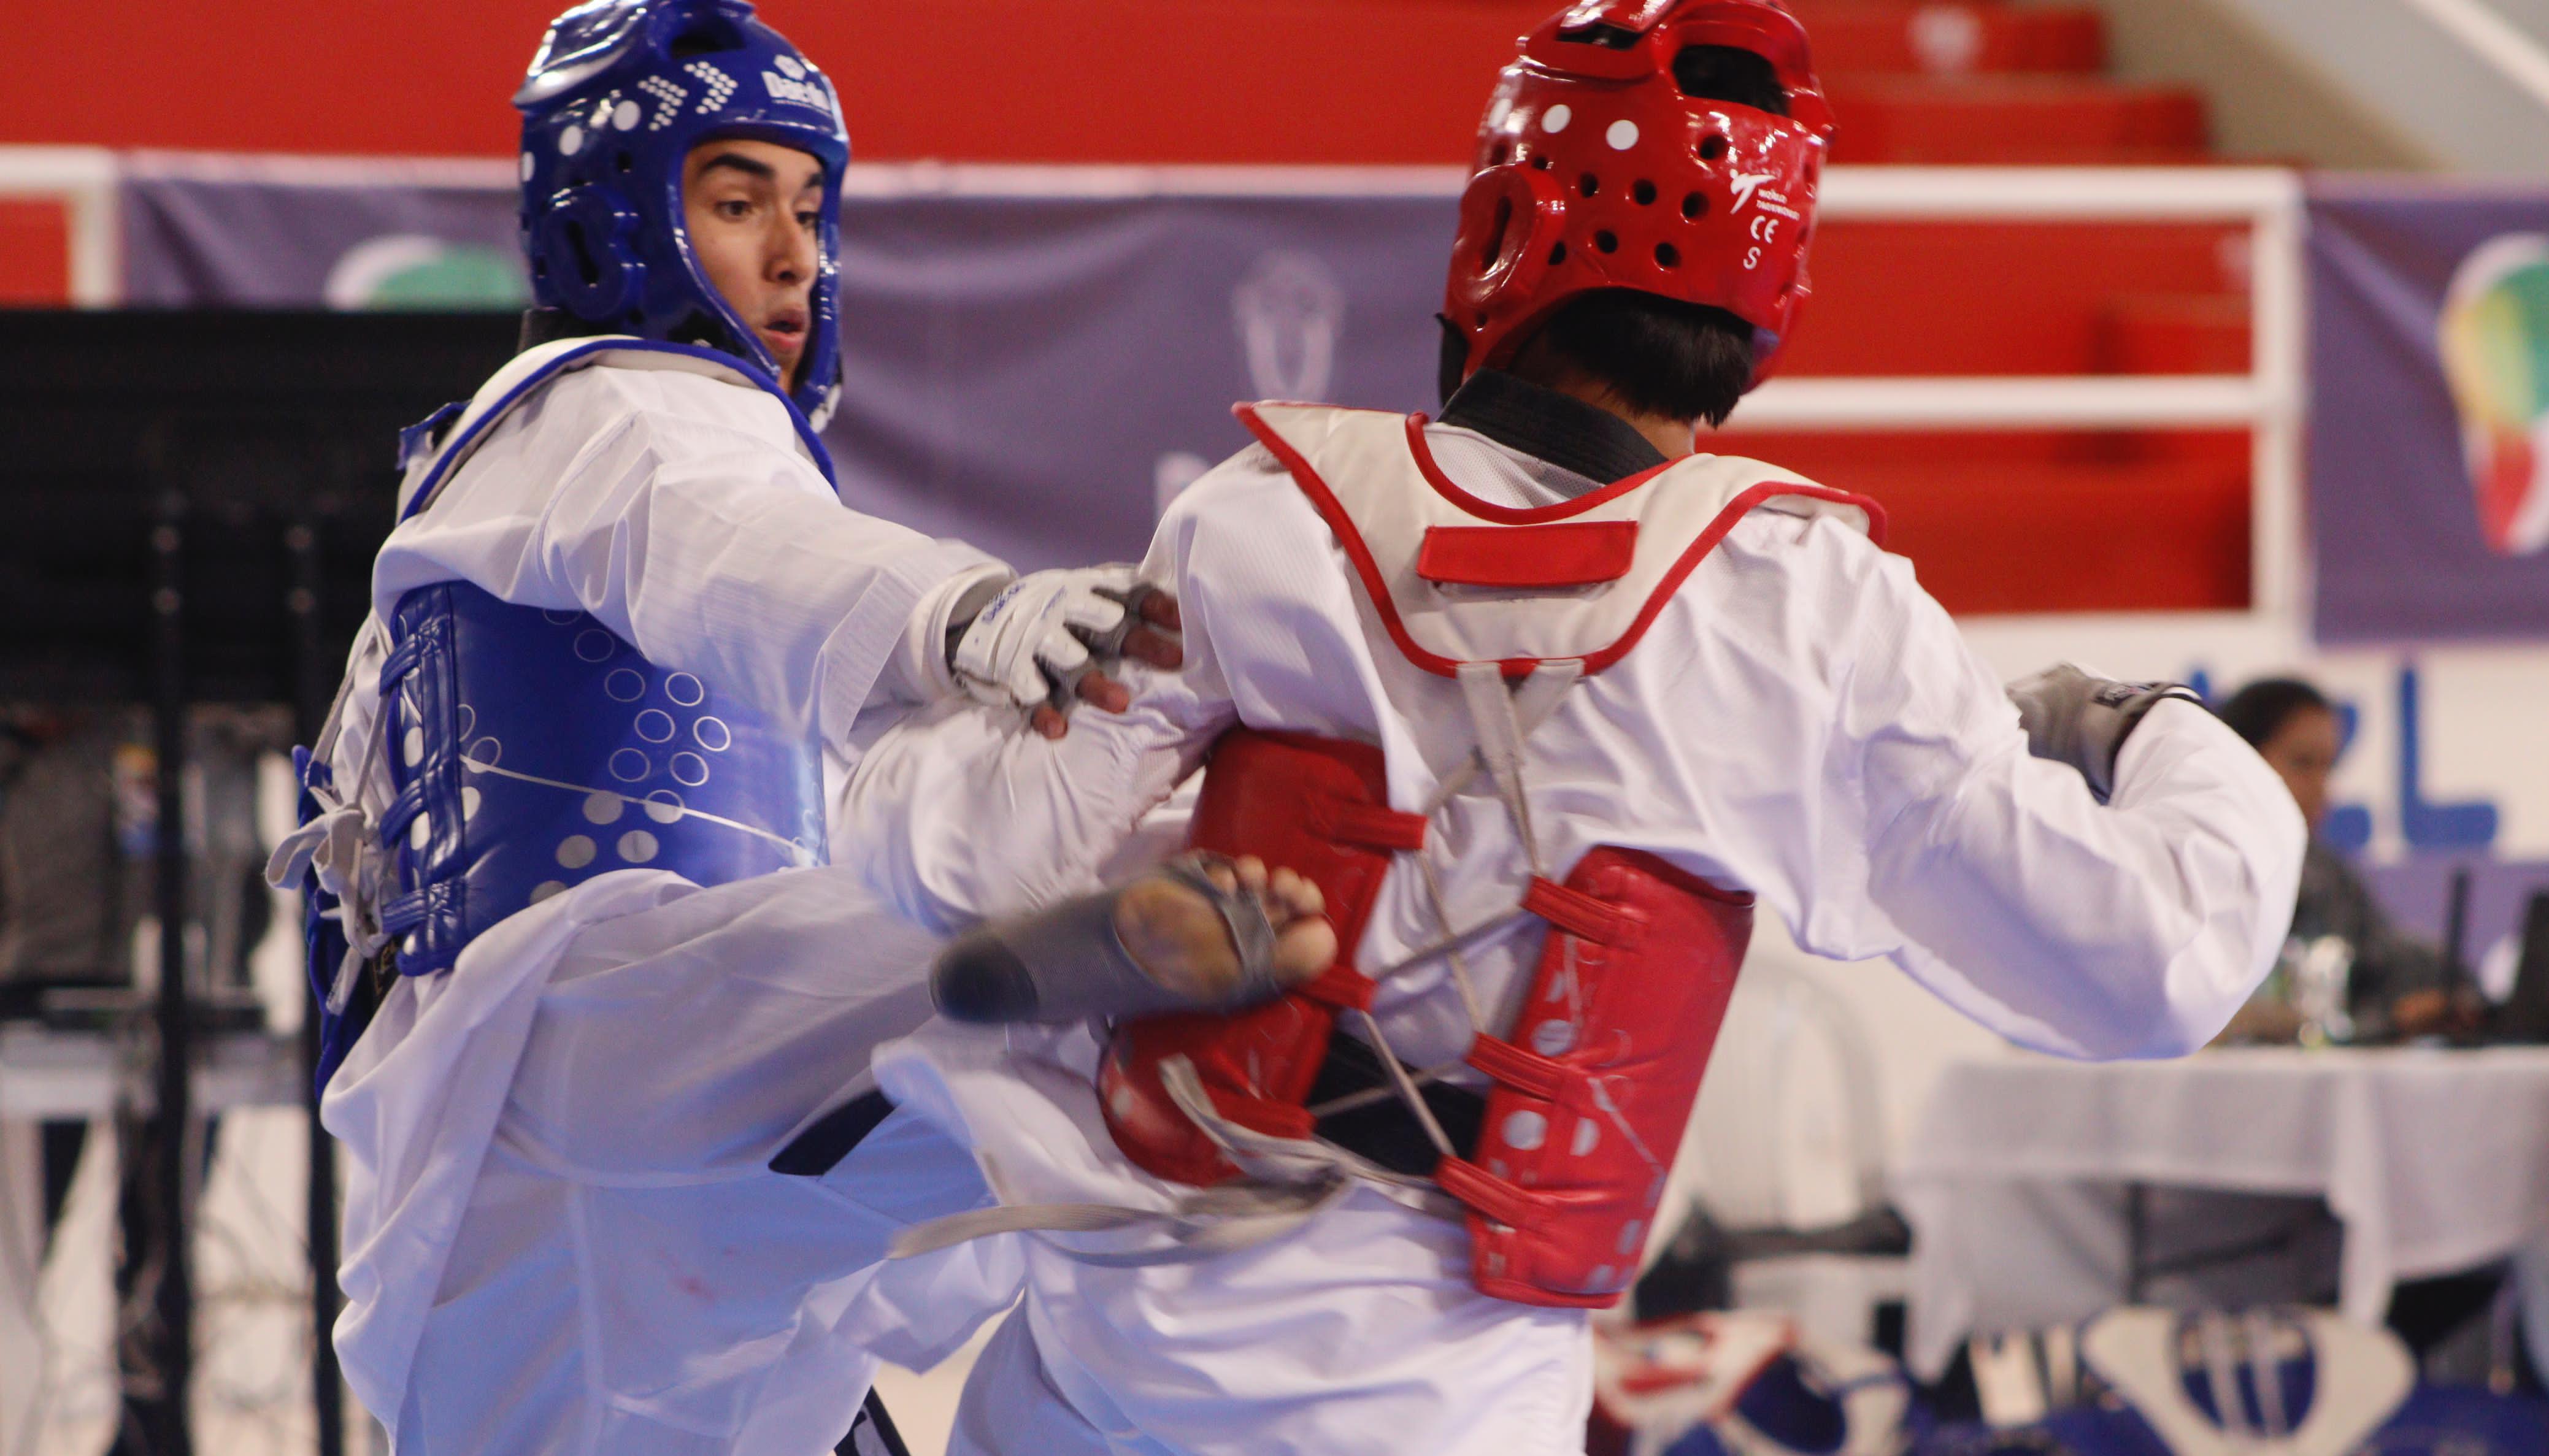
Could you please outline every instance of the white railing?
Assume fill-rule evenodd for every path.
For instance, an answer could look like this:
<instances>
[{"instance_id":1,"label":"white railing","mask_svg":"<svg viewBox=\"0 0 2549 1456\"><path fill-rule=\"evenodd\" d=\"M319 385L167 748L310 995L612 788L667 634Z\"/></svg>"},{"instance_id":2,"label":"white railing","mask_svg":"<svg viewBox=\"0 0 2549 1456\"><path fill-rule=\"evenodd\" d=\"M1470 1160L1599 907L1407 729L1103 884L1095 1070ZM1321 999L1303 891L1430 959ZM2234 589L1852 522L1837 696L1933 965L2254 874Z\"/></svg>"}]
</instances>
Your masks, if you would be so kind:
<instances>
[{"instance_id":1,"label":"white railing","mask_svg":"<svg viewBox=\"0 0 2549 1456\"><path fill-rule=\"evenodd\" d=\"M2249 429L2252 441L2252 613L2297 622L2304 605L2300 519L2304 365L2302 193L2295 173L2267 168L2129 168L1835 167L1826 174L1821 213L1826 221L2212 223L2245 226L2250 233L2252 352L2247 373L2211 376L1777 378L1747 401L1739 418L1745 429L1819 430ZM492 160L244 157L153 152L122 158L92 149L0 147L0 196L61 196L71 209L73 302L109 306L121 296L114 186L121 169L140 175L328 185L419 185L506 190L514 185L511 164ZM855 165L846 189L852 199L924 195L1072 198L1331 196L1457 198L1464 173L1450 167L1069 166L916 163Z\"/></svg>"},{"instance_id":2,"label":"white railing","mask_svg":"<svg viewBox=\"0 0 2549 1456\"><path fill-rule=\"evenodd\" d=\"M81 307L111 307L122 298L122 239L117 187L120 171L117 154L101 147L0 146L0 198L59 201L65 210L68 235L70 301Z\"/></svg>"}]
</instances>

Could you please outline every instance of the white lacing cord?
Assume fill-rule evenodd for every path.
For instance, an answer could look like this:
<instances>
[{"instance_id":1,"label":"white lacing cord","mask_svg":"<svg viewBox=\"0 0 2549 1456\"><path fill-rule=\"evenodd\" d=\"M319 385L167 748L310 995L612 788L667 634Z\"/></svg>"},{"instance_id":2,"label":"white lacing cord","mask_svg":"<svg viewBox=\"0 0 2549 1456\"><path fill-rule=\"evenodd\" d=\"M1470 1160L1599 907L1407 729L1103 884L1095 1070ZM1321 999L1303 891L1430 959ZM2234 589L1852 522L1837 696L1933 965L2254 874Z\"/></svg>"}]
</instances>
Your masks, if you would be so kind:
<instances>
[{"instance_id":1,"label":"white lacing cord","mask_svg":"<svg viewBox=\"0 0 2549 1456\"><path fill-rule=\"evenodd\" d=\"M343 1013L362 970L391 939L379 926L376 910L380 858L371 819L360 807L361 793L381 759L386 739L386 697L349 785L323 787L305 780L303 786L321 807L321 814L279 841L266 865L267 882L281 888L296 887L303 874L315 865L322 888L338 897L340 907L332 913L346 934L347 948L323 1003L330 1015ZM354 684L354 672L346 673L310 752L313 766L331 762ZM356 664L365 661L364 646L382 630L377 616L367 617L351 658Z\"/></svg>"},{"instance_id":2,"label":"white lacing cord","mask_svg":"<svg viewBox=\"0 0 2549 1456\"><path fill-rule=\"evenodd\" d=\"M1494 662L1462 664L1457 673L1472 719L1478 747L1466 761L1447 776L1424 812L1428 822L1474 778L1481 765L1489 773L1523 845L1535 878L1544 874L1543 861L1530 816L1523 760L1523 747L1584 672L1580 660L1566 660L1540 664L1516 691L1506 688L1502 665ZM1429 856L1416 851L1431 905L1446 934L1443 939L1374 973L1374 982L1420 961L1443 956L1448 958L1474 1037L1489 1033L1461 946L1525 913L1523 902L1465 931L1454 931L1439 879ZM1394 1091L1445 1158L1460 1155L1422 1095L1418 1083L1390 1046L1375 1015L1365 1009L1359 1014L1390 1082L1389 1089L1370 1089L1325 1105L1330 1111L1379 1100L1383 1091ZM1427 1069L1428 1080L1447 1071L1448 1067Z\"/></svg>"},{"instance_id":3,"label":"white lacing cord","mask_svg":"<svg viewBox=\"0 0 2549 1456\"><path fill-rule=\"evenodd\" d=\"M1251 1181L1195 1190L1165 1211L1092 1203L1028 1204L967 1211L914 1226L897 1234L888 1249L892 1258L911 1257L991 1234L1011 1232L1089 1233L1138 1228L1168 1239L1166 1246L1128 1250L1070 1250L1076 1259L1101 1267L1137 1267L1193 1261L1267 1242L1290 1232L1347 1196L1361 1179L1426 1194L1422 1211L1457 1219L1427 1181L1394 1172L1341 1147L1318 1140L1274 1138L1225 1119L1212 1102L1188 1056L1164 1058L1158 1069L1163 1087L1181 1112L1230 1159L1251 1175Z\"/></svg>"}]
</instances>

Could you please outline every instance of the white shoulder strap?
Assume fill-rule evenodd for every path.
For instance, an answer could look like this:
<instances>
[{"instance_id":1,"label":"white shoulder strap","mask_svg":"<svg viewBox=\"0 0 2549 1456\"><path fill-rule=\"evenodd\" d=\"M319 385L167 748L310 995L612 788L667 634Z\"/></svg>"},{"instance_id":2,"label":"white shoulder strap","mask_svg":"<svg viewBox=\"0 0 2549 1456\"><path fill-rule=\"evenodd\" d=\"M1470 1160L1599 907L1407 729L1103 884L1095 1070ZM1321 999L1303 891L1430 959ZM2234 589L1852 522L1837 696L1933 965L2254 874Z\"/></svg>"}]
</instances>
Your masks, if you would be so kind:
<instances>
[{"instance_id":1,"label":"white shoulder strap","mask_svg":"<svg viewBox=\"0 0 2549 1456\"><path fill-rule=\"evenodd\" d=\"M1571 658L1596 675L1633 648L1663 603L1742 516L1756 508L1835 517L1855 529L1880 534L1883 514L1871 501L1737 456L1692 456L1562 503L1529 510L1499 506L1471 497L1446 476L1426 440L1423 417L1316 406L1242 406L1240 418L1283 464L1337 536L1395 650L1425 671L1454 678L1463 663L1501 663L1516 677L1534 663Z\"/></svg>"},{"instance_id":2,"label":"white shoulder strap","mask_svg":"<svg viewBox=\"0 0 2549 1456\"><path fill-rule=\"evenodd\" d=\"M425 509L498 421L558 376L595 365L692 373L763 391L782 403L795 426L801 450L837 487L828 451L805 416L771 377L735 357L706 347L618 335L555 340L523 351L491 376L447 429L435 449L420 452L401 488L399 517L402 521Z\"/></svg>"}]
</instances>

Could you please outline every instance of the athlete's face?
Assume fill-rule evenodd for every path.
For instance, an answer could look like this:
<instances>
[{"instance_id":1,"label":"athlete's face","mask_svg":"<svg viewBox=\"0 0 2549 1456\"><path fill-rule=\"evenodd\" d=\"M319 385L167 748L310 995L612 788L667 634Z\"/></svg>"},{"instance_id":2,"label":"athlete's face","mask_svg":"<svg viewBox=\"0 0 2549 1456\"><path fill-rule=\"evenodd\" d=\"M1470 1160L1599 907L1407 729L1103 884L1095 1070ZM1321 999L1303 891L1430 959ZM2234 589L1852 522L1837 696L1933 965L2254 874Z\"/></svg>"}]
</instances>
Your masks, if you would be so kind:
<instances>
[{"instance_id":1,"label":"athlete's face","mask_svg":"<svg viewBox=\"0 0 2549 1456\"><path fill-rule=\"evenodd\" d=\"M2336 714L2324 708L2305 707L2293 711L2259 749L2261 757L2282 776L2313 831L2318 827L2327 809L2330 777L2341 752L2341 736Z\"/></svg>"},{"instance_id":2,"label":"athlete's face","mask_svg":"<svg viewBox=\"0 0 2549 1456\"><path fill-rule=\"evenodd\" d=\"M819 260L819 222L823 199L822 165L808 153L768 141L733 138L708 140L693 148L686 158L683 185L686 224L693 248L708 281L769 351L791 389L800 382L811 320L811 293Z\"/></svg>"}]
</instances>

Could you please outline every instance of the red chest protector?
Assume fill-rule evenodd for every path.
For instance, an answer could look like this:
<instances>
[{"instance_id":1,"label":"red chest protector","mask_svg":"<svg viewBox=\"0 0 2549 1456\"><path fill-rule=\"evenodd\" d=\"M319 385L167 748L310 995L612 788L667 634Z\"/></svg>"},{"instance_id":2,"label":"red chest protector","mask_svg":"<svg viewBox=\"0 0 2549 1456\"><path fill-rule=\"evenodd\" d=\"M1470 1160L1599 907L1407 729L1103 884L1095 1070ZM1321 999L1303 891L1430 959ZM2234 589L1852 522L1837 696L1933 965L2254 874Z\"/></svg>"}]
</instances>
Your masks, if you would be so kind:
<instances>
[{"instance_id":1,"label":"red chest protector","mask_svg":"<svg viewBox=\"0 0 2549 1456\"><path fill-rule=\"evenodd\" d=\"M1749 938L1751 896L1712 886L1644 852L1602 847L1587 853L1559 881L1518 864L1514 915L1539 916L1549 932L1509 1038L1480 1027L1463 1059L1490 1081L1475 1154L1442 1156L1433 1180L1470 1211L1474 1283L1489 1295L1544 1306L1612 1305L1631 1281ZM1424 670L1461 681L1480 741L1468 768L1448 776L1438 803L1483 775L1493 780L1531 846L1524 742L1575 681L1625 656L1681 582L1744 513L1778 497L1782 508L1880 522L1870 503L1726 457L1694 457L1557 507L1515 511L1468 498L1439 472L1413 418L1317 407L1244 406L1239 415L1284 463L1336 534L1393 649ZM1341 1014L1354 1016L1386 1059L1387 1047L1369 1012L1377 982L1354 969L1354 951L1396 859L1424 852L1430 817L1389 806L1382 751L1365 743L1237 729L1215 746L1190 833L1191 846L1291 866L1321 885L1344 955L1305 988L1238 1016L1169 1015L1119 1026L1100 1070L1101 1106L1118 1144L1137 1165L1170 1180L1207 1186L1241 1174L1219 1139L1187 1116L1162 1079L1163 1066L1182 1057L1222 1121L1266 1138L1310 1139L1315 1119L1305 1104ZM1444 926L1447 942L1481 929Z\"/></svg>"}]
</instances>

